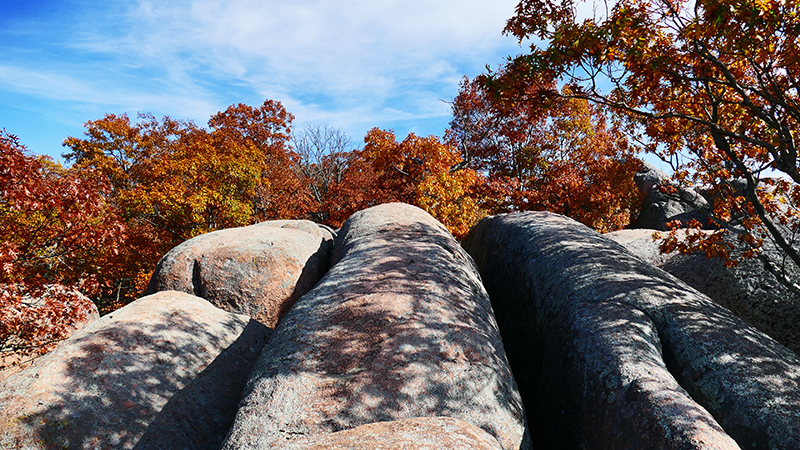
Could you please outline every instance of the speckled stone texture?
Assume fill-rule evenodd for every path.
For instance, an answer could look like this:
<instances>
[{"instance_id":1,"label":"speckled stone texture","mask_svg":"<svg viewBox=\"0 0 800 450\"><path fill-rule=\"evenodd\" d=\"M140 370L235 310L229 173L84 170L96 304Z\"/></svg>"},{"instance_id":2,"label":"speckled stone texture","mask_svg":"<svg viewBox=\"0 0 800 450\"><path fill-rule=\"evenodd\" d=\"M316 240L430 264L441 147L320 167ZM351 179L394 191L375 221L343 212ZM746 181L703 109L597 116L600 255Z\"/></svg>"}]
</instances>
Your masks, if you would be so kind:
<instances>
[{"instance_id":1,"label":"speckled stone texture","mask_svg":"<svg viewBox=\"0 0 800 450\"><path fill-rule=\"evenodd\" d=\"M281 447L281 450L374 450L378 449L449 450L502 450L497 441L485 431L473 425L459 420L445 417L424 417L363 425L353 429L292 441Z\"/></svg>"},{"instance_id":2,"label":"speckled stone texture","mask_svg":"<svg viewBox=\"0 0 800 450\"><path fill-rule=\"evenodd\" d=\"M775 276L765 270L762 261L755 259L743 260L735 267L727 268L719 258L708 258L703 254L682 255L677 252L665 255L659 252L658 245L652 238L653 230L622 230L605 235L620 243L634 254L680 279L721 305L727 308L749 323L792 350L795 354L800 355L800 297L778 281ZM735 245L741 245L735 237L729 237L727 241ZM764 251L775 252L767 241ZM780 260L776 252L772 257L773 260ZM800 275L794 271L794 280ZM791 264L786 268L791 271Z\"/></svg>"},{"instance_id":3,"label":"speckled stone texture","mask_svg":"<svg viewBox=\"0 0 800 450\"><path fill-rule=\"evenodd\" d=\"M543 436L541 444L549 448L682 449L707 448L800 449L800 362L793 353L674 277L630 254L620 245L568 218L548 213L527 212L487 218L478 224L464 243L477 264L492 300L511 362L527 408L533 437Z\"/></svg>"},{"instance_id":4,"label":"speckled stone texture","mask_svg":"<svg viewBox=\"0 0 800 450\"><path fill-rule=\"evenodd\" d=\"M439 222L418 208L402 204L386 204L355 213L339 232L334 252L336 263L318 285L295 304L278 327L255 367L224 449L263 449L289 444L293 440L345 430L372 423L433 416L451 417L479 427L495 438L503 449L528 448L529 443L521 401L509 369L489 301L471 259Z\"/></svg>"},{"instance_id":5,"label":"speckled stone texture","mask_svg":"<svg viewBox=\"0 0 800 450\"><path fill-rule=\"evenodd\" d=\"M30 367L0 383L0 448L7 449L218 449L232 421L247 377L270 332L265 326L245 316L237 315L218 309L205 300L184 293L167 291L143 298L93 322L74 334L55 350L39 359Z\"/></svg>"},{"instance_id":6,"label":"speckled stone texture","mask_svg":"<svg viewBox=\"0 0 800 450\"><path fill-rule=\"evenodd\" d=\"M253 226L257 226L282 228L299 230L317 236L321 237L327 242L332 244L336 237L336 232L330 227L326 225L317 223L307 220L271 220L258 223Z\"/></svg>"},{"instance_id":7,"label":"speckled stone texture","mask_svg":"<svg viewBox=\"0 0 800 450\"><path fill-rule=\"evenodd\" d=\"M177 246L166 254L158 264L148 287L148 293L169 290L175 290L197 295L228 311L247 315L273 328L295 301L315 285L328 269L333 232L312 222L283 220L262 223L250 226L216 231L193 238Z\"/></svg>"}]
</instances>

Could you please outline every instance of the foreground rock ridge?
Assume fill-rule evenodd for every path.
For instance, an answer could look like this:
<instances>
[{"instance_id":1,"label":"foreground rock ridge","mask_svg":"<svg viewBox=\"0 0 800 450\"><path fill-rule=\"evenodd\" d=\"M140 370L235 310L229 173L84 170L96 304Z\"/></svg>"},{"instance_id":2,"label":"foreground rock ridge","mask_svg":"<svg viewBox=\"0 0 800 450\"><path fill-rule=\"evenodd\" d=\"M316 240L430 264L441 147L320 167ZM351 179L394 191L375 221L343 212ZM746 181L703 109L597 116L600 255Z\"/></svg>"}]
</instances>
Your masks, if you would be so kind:
<instances>
[{"instance_id":1,"label":"foreground rock ridge","mask_svg":"<svg viewBox=\"0 0 800 450\"><path fill-rule=\"evenodd\" d=\"M641 241L653 231L601 235L570 219L550 213L518 213L484 218L461 245L435 219L417 207L389 203L355 213L338 232L308 221L274 221L202 235L178 246L161 259L146 296L102 318L91 320L50 353L0 381L0 449L288 449L575 449L800 449L800 361L796 355L724 308L726 302L739 303L743 295L710 299L657 267L670 268L675 257L653 253L654 243ZM790 344L800 342L793 330L757 307L761 297L733 310ZM717 277L715 269L694 260L688 280ZM662 178L645 174L636 179L643 189L656 185ZM608 237L624 243L636 256Z\"/></svg>"},{"instance_id":2,"label":"foreground rock ridge","mask_svg":"<svg viewBox=\"0 0 800 450\"><path fill-rule=\"evenodd\" d=\"M218 448L233 419L244 384L260 349L266 343L269 329L248 317L226 312L197 297L174 291L167 291L143 298L93 322L75 333L55 350L39 359L30 367L0 383L0 449L113 449L120 448L173 449L190 448L205 449Z\"/></svg>"},{"instance_id":3,"label":"foreground rock ridge","mask_svg":"<svg viewBox=\"0 0 800 450\"><path fill-rule=\"evenodd\" d=\"M800 361L793 353L676 278L640 260L615 243L571 219L549 213L529 212L486 218L473 229L464 244L476 262L492 300L510 360L527 408L533 436L543 448L786 449L800 449Z\"/></svg>"},{"instance_id":4,"label":"foreground rock ridge","mask_svg":"<svg viewBox=\"0 0 800 450\"><path fill-rule=\"evenodd\" d=\"M253 370L235 420L223 449L279 448L301 438L319 436L373 423L425 417L450 417L487 431L503 449L527 449L529 443L522 404L507 362L490 304L472 260L440 223L417 207L389 203L354 214L339 231L334 252L334 265L314 289L300 299L283 319Z\"/></svg>"}]
</instances>

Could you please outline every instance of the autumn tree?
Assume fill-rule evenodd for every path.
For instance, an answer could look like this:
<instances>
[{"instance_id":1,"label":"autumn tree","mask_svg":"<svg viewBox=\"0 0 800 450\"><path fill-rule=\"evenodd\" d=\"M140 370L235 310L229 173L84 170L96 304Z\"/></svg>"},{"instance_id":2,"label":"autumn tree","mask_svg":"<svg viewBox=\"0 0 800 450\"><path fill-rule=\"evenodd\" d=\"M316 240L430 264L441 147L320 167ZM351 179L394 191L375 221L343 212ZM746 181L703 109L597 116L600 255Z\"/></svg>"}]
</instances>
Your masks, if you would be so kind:
<instances>
[{"instance_id":1,"label":"autumn tree","mask_svg":"<svg viewBox=\"0 0 800 450\"><path fill-rule=\"evenodd\" d=\"M255 220L303 218L307 215L309 205L306 200L305 192L306 186L299 180L294 171L299 161L298 155L291 148L291 126L294 116L286 111L280 102L267 100L259 107L253 107L243 104L233 105L209 119L209 124L216 148L220 149L233 160L245 167L257 169L255 174L256 188L253 199L254 215Z\"/></svg>"},{"instance_id":2,"label":"autumn tree","mask_svg":"<svg viewBox=\"0 0 800 450\"><path fill-rule=\"evenodd\" d=\"M453 117L447 139L460 149L464 165L485 173L488 181L483 187L485 207L493 213L527 210L546 210L566 215L604 232L620 229L629 223L640 200L632 178L642 163L635 156L636 151L615 128L607 126L605 114L584 100L567 98L570 94L566 89L557 95L545 95L548 91L527 85L515 86L511 93L494 91L489 83L497 81L486 76L480 76L472 80L464 79L458 95L452 103ZM505 80L509 89L514 80ZM511 77L509 73L501 72L500 76Z\"/></svg>"},{"instance_id":3,"label":"autumn tree","mask_svg":"<svg viewBox=\"0 0 800 450\"><path fill-rule=\"evenodd\" d=\"M93 306L79 291L93 296L108 287L109 275L101 270L103 262L116 257L121 249L119 245L125 234L125 228L112 205L105 198L111 188L102 177L96 177L94 173L64 169L50 159L29 154L16 137L1 131L0 136L0 271L0 357L13 352L16 356L33 356L46 352L58 341L64 338L75 325L84 320Z\"/></svg>"},{"instance_id":4,"label":"autumn tree","mask_svg":"<svg viewBox=\"0 0 800 450\"><path fill-rule=\"evenodd\" d=\"M64 144L72 151L64 156L74 163L73 170L90 172L103 176L111 187L106 199L120 211L128 230L125 255L115 264L124 275L118 278L116 289L122 292L125 301L132 299L146 287L150 274L159 258L170 249L184 240L215 229L246 225L260 220L301 217L306 214L300 184L292 169L296 159L288 144L292 117L279 103L268 100L258 108L238 103L209 119L209 129L200 128L192 122L175 120L168 117L159 120L150 115L139 115L139 123L134 123L125 115L107 115L101 119L88 122L84 138L67 137Z\"/></svg>"},{"instance_id":5,"label":"autumn tree","mask_svg":"<svg viewBox=\"0 0 800 450\"><path fill-rule=\"evenodd\" d=\"M529 53L514 59L510 71L516 79L566 80L571 86L571 96L602 104L627 121L628 133L675 166L678 179L711 188L715 204L716 242L726 242L718 236L733 231L750 250L744 256L757 255L788 286L800 288L782 269L785 260L800 268L798 212L800 173L797 168L797 131L800 123L798 45L800 41L800 3L791 1L759 0L617 0L612 7L595 9L600 15L583 19L577 14L582 1L522 0L507 25L506 32L534 42ZM759 249L767 239L780 251L781 257L773 259ZM772 170L782 175L778 180L767 178ZM698 248L704 247L710 241L700 239ZM736 187L736 178L743 181L741 190Z\"/></svg>"},{"instance_id":6,"label":"autumn tree","mask_svg":"<svg viewBox=\"0 0 800 450\"><path fill-rule=\"evenodd\" d=\"M341 131L329 128L309 127L295 139L295 146L301 160L298 170L302 179L311 186L310 192L318 206L314 218L337 228L352 214L369 207L388 202L404 202L421 207L441 221L457 236L463 236L483 213L475 196L475 187L480 184L480 176L472 169L456 170L460 158L457 151L434 136L422 138L410 133L402 142L398 142L393 132L376 128L369 131L364 139L364 148L345 151L351 144Z\"/></svg>"},{"instance_id":7,"label":"autumn tree","mask_svg":"<svg viewBox=\"0 0 800 450\"><path fill-rule=\"evenodd\" d=\"M380 203L391 201L399 201L420 206L448 227L451 232L458 237L463 236L483 213L475 196L477 186L481 184L482 180L478 173L471 169L458 167L461 158L457 150L435 136L419 137L411 133L401 142L397 141L393 132L374 128L368 132L364 139L365 145L359 156L369 165L376 175L376 179L372 201Z\"/></svg>"},{"instance_id":8,"label":"autumn tree","mask_svg":"<svg viewBox=\"0 0 800 450\"><path fill-rule=\"evenodd\" d=\"M343 162L341 177L337 177L327 187L328 191L324 202L319 209L326 219L322 222L338 229L354 212L382 203L396 201L395 197L385 190L381 183L381 175L365 157L363 150L355 149L338 156Z\"/></svg>"}]
</instances>

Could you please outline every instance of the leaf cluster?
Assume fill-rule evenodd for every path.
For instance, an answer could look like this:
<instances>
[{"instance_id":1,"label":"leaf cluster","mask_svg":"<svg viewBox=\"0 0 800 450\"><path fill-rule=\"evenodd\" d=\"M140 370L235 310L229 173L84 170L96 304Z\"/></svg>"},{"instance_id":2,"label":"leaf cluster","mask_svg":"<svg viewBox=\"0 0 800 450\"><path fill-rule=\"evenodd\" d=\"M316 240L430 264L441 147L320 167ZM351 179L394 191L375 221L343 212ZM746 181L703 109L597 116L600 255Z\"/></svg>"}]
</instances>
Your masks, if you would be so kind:
<instances>
[{"instance_id":1,"label":"leaf cluster","mask_svg":"<svg viewBox=\"0 0 800 450\"><path fill-rule=\"evenodd\" d=\"M517 73L503 69L491 77L483 76L473 80L463 79L459 93L452 105L454 116L448 135L449 141L460 148L465 164L483 173L488 181L484 186L484 206L492 213L528 210L548 210L569 216L601 231L610 231L624 228L636 214L640 199L632 178L642 163L635 156L638 149L630 145L620 131L607 125L607 118L602 111L585 100L572 98L568 87L559 92L552 88L552 84L520 82ZM499 83L512 89L498 89Z\"/></svg>"},{"instance_id":2,"label":"leaf cluster","mask_svg":"<svg viewBox=\"0 0 800 450\"><path fill-rule=\"evenodd\" d=\"M794 197L800 180L798 169L797 133L800 128L800 66L798 62L800 35L800 3L774 0L618 0L603 15L582 19L576 13L581 2L568 0L523 0L504 30L520 39L538 38L528 53L509 62L510 77L491 79L506 92L518 92L515 80L545 80L522 83L542 89L547 83L564 82L569 86L572 98L585 99L605 107L624 123L627 136L674 165L677 180L701 187L714 200L715 225L736 233L749 248L743 255L765 257L759 250L765 238L796 266L800 267ZM712 237L697 240L692 249L703 252L715 246ZM777 173L784 180L773 186L769 180ZM731 187L740 181L741 189ZM720 250L723 259L730 256Z\"/></svg>"}]
</instances>

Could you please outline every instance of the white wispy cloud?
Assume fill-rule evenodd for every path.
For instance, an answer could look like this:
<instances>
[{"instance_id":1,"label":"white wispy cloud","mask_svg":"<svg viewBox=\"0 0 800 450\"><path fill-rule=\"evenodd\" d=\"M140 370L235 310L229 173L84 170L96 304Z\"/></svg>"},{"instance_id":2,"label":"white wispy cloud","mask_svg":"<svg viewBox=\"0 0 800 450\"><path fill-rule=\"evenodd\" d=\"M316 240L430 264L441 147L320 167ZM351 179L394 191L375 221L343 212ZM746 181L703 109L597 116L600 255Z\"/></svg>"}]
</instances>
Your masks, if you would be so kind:
<instances>
[{"instance_id":1,"label":"white wispy cloud","mask_svg":"<svg viewBox=\"0 0 800 450\"><path fill-rule=\"evenodd\" d=\"M353 0L328 1L242 0L111 0L101 3L74 1L70 15L57 24L49 21L50 32L43 27L39 34L49 39L50 56L34 56L0 48L0 56L8 56L0 67L0 89L62 101L92 104L109 112L147 111L204 122L213 113L235 102L258 104L266 98L279 100L302 122L324 122L346 129L357 142L369 126L391 127L393 123L438 120L441 129L428 131L441 134L448 119L448 108L440 99L448 100L456 94L458 83L463 74L476 75L487 64L497 65L505 55L519 51L513 38L500 35L506 20L512 15L517 0L413 0L397 1ZM35 33L29 33L23 45L28 45ZM20 23L19 30L31 29Z\"/></svg>"},{"instance_id":2,"label":"white wispy cloud","mask_svg":"<svg viewBox=\"0 0 800 450\"><path fill-rule=\"evenodd\" d=\"M301 2L233 0L224 2L208 0L183 1L142 0L128 10L127 22L132 25L115 39L99 36L92 41L93 51L127 57L133 63L162 67L165 75L176 83L190 82L198 77L228 81L288 102L310 96L318 96L334 108L367 103L378 109L386 102L408 92L410 99L407 105L391 105L410 113L425 113L411 102L417 90L434 91L457 82L465 70L497 62L481 59L495 56L498 49L511 44L512 39L500 35L505 20L512 14L515 1L391 1L383 2L356 0L334 2L314 1Z\"/></svg>"}]
</instances>

